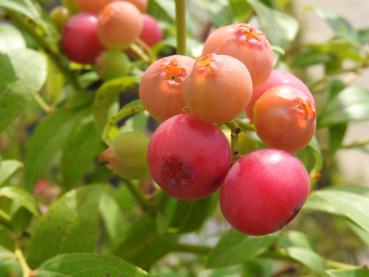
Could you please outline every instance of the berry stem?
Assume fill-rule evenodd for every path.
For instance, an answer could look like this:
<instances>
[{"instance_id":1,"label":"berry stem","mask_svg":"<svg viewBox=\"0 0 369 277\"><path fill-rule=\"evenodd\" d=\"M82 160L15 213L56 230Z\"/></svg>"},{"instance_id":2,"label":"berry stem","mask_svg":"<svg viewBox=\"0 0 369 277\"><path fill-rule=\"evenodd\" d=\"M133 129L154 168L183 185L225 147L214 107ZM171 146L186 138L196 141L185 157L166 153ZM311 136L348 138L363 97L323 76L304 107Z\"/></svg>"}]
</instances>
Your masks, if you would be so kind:
<instances>
[{"instance_id":1,"label":"berry stem","mask_svg":"<svg viewBox=\"0 0 369 277\"><path fill-rule=\"evenodd\" d=\"M177 40L177 54L184 55L185 55L186 51L186 6L185 0L177 0L175 1L176 9L176 20Z\"/></svg>"},{"instance_id":2,"label":"berry stem","mask_svg":"<svg viewBox=\"0 0 369 277\"><path fill-rule=\"evenodd\" d=\"M178 243L173 246L172 251L177 252L181 252L194 254L203 255L208 255L212 249L212 247L199 245L194 245L182 243Z\"/></svg>"},{"instance_id":3,"label":"berry stem","mask_svg":"<svg viewBox=\"0 0 369 277\"><path fill-rule=\"evenodd\" d=\"M47 113L51 113L54 109L46 102L45 101L39 94L36 94L34 97L35 100L42 109Z\"/></svg>"},{"instance_id":4,"label":"berry stem","mask_svg":"<svg viewBox=\"0 0 369 277\"><path fill-rule=\"evenodd\" d=\"M136 187L130 180L122 178L122 179L126 186L129 191L139 204L141 205L142 209L149 211L153 211L153 207L152 206L144 196L138 191Z\"/></svg>"},{"instance_id":5,"label":"berry stem","mask_svg":"<svg viewBox=\"0 0 369 277\"><path fill-rule=\"evenodd\" d=\"M14 253L16 258L20 265L23 273L22 275L23 277L27 277L31 276L32 271L28 265L23 254L22 250L18 248L19 249L16 249Z\"/></svg>"}]
</instances>

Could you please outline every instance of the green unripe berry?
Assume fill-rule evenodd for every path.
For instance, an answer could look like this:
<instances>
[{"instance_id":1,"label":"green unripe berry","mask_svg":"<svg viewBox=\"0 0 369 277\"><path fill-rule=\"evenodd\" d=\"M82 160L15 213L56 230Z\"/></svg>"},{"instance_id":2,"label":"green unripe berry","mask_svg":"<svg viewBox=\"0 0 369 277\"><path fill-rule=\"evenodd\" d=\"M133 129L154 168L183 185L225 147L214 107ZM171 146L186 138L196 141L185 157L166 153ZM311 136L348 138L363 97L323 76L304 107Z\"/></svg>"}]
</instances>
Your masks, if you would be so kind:
<instances>
[{"instance_id":1,"label":"green unripe berry","mask_svg":"<svg viewBox=\"0 0 369 277\"><path fill-rule=\"evenodd\" d=\"M62 2L63 6L67 8L71 14L75 14L75 13L79 12L79 9L75 1L76 0L62 0Z\"/></svg>"},{"instance_id":2,"label":"green unripe berry","mask_svg":"<svg viewBox=\"0 0 369 277\"><path fill-rule=\"evenodd\" d=\"M100 160L108 162L108 166L113 172L115 174L123 178L130 179L137 179L142 177L147 174L147 163L146 156L147 158L148 137L144 134L140 132L133 131L131 132L125 132L118 135L107 150L100 155Z\"/></svg>"},{"instance_id":3,"label":"green unripe berry","mask_svg":"<svg viewBox=\"0 0 369 277\"><path fill-rule=\"evenodd\" d=\"M119 50L109 50L111 51L106 51L101 54L96 61L97 70L102 79L106 81L108 80L127 75L129 71L130 63L129 59L126 54Z\"/></svg>"},{"instance_id":4,"label":"green unripe berry","mask_svg":"<svg viewBox=\"0 0 369 277\"><path fill-rule=\"evenodd\" d=\"M50 16L51 20L58 29L61 30L70 17L70 13L68 9L66 7L60 6L56 6L58 7L53 8L51 12L50 11Z\"/></svg>"}]
</instances>

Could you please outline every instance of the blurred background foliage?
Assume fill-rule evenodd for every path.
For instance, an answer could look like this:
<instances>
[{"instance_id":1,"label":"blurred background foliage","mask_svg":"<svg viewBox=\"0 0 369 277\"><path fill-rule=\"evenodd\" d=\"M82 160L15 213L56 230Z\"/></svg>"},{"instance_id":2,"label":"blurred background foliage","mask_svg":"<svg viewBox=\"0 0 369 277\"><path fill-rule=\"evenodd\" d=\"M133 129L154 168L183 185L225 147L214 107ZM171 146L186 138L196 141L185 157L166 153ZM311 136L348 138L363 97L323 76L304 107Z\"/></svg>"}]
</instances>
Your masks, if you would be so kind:
<instances>
[{"instance_id":1,"label":"blurred background foliage","mask_svg":"<svg viewBox=\"0 0 369 277\"><path fill-rule=\"evenodd\" d=\"M60 1L36 0L0 0L0 150L1 154L0 175L0 276L20 276L27 266L39 270L41 276L55 276L59 274L83 274L77 270L86 269L89 276L103 276L87 266L98 263L102 269L113 268L130 276L144 274L135 265L155 276L369 276L366 266L369 262L369 189L355 179L348 182L337 164L337 152L357 148L367 153L369 141L365 139L346 144L344 138L351 123L369 121L369 91L354 84L362 71L369 67L369 20L366 28L357 29L346 18L317 6L305 6L303 12L316 14L331 30L332 36L323 42L305 43L302 38L306 27L296 15L293 0L199 0L187 2L187 54L196 58L201 54L203 42L211 31L220 26L237 22L250 22L259 26L268 36L277 56L276 67L289 70L304 80L316 98L318 115L318 131L311 144L297 154L310 172L313 191L301 214L283 232L263 237L249 237L230 229L220 215L217 206L217 195L191 202L177 201L155 190L149 180L130 181L114 178L97 157L116 133L126 129L149 132L156 126L137 100L137 88L140 76L153 59L176 52L175 0L150 0L148 13L156 18L165 34L164 40L147 53L143 52L142 59L133 59L129 75L103 83L92 66L69 63L59 48L60 32L51 22L48 13ZM137 188L149 201L149 206L139 206L132 194ZM66 6L74 1L64 0Z\"/></svg>"}]
</instances>

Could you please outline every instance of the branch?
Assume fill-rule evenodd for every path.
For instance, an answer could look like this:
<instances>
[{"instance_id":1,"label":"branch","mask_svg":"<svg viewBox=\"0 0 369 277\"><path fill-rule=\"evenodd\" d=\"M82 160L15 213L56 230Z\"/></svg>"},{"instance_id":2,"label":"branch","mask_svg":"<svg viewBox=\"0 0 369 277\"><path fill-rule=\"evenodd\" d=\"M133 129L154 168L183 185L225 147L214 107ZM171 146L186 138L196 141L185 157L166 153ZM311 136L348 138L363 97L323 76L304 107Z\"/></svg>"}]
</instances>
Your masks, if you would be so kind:
<instances>
[{"instance_id":1,"label":"branch","mask_svg":"<svg viewBox=\"0 0 369 277\"><path fill-rule=\"evenodd\" d=\"M176 20L177 40L177 54L184 55L185 55L186 51L186 6L185 0L177 0L175 1L176 9Z\"/></svg>"}]
</instances>

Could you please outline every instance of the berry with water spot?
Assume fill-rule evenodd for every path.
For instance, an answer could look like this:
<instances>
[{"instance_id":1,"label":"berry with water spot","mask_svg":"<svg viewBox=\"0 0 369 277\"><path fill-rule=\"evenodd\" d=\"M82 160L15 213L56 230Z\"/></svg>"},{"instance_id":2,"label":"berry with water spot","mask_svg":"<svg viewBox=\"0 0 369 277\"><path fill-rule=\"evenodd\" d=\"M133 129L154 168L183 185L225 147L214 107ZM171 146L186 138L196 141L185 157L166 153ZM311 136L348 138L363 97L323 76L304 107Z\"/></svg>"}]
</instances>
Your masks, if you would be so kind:
<instances>
[{"instance_id":1,"label":"berry with water spot","mask_svg":"<svg viewBox=\"0 0 369 277\"><path fill-rule=\"evenodd\" d=\"M153 117L159 121L163 121L173 116L184 112L185 105L183 96L184 84L185 80L191 73L195 60L189 57L178 55L172 55L174 56L165 57L158 60L149 66L142 76L139 88L139 96L144 106Z\"/></svg>"},{"instance_id":2,"label":"berry with water spot","mask_svg":"<svg viewBox=\"0 0 369 277\"><path fill-rule=\"evenodd\" d=\"M220 199L220 204L221 210L225 218L233 227L246 234L256 236L265 235L279 230L291 221L298 213L307 198L309 191L309 177L307 172L302 163L295 157L287 152L274 149L265 149L253 152L243 157L236 162L229 171L224 182L221 186Z\"/></svg>"},{"instance_id":3,"label":"berry with water spot","mask_svg":"<svg viewBox=\"0 0 369 277\"><path fill-rule=\"evenodd\" d=\"M142 15L135 5L125 1L119 1L117 2L113 2L105 6L99 15L98 20L98 35L103 44L108 48L117 49L121 49L126 47L133 42L138 38L143 28L143 20Z\"/></svg>"},{"instance_id":4,"label":"berry with water spot","mask_svg":"<svg viewBox=\"0 0 369 277\"><path fill-rule=\"evenodd\" d=\"M289 86L278 86L272 88L266 92L255 102L254 109L254 118L253 118L257 133L264 143L271 147L293 152L300 150L308 144L313 136L316 128L316 120L315 107L309 98L301 91Z\"/></svg>"},{"instance_id":5,"label":"berry with water spot","mask_svg":"<svg viewBox=\"0 0 369 277\"><path fill-rule=\"evenodd\" d=\"M107 150L100 154L100 160L104 161L108 163L108 167L112 170L114 174L124 178L131 179L137 179L143 177L147 174L147 161L146 161L148 142L148 137L144 134L140 132L133 131L131 132L125 132L118 135Z\"/></svg>"},{"instance_id":6,"label":"berry with water spot","mask_svg":"<svg viewBox=\"0 0 369 277\"><path fill-rule=\"evenodd\" d=\"M219 54L232 56L244 63L249 71L255 88L262 84L269 76L272 70L274 59L273 53L269 43L264 33L258 30L253 25L242 23L240 24L235 24L222 27L214 31L207 39L204 46L203 55L206 55L213 52Z\"/></svg>"},{"instance_id":7,"label":"berry with water spot","mask_svg":"<svg viewBox=\"0 0 369 277\"><path fill-rule=\"evenodd\" d=\"M127 75L130 66L130 62L126 54L121 51L117 50L104 51L97 59L96 62L96 67L99 74L105 81Z\"/></svg>"},{"instance_id":8,"label":"berry with water spot","mask_svg":"<svg viewBox=\"0 0 369 277\"><path fill-rule=\"evenodd\" d=\"M150 141L148 151L148 159L149 167L152 177L162 189L174 197L181 199L195 199L207 196L214 192L221 184L230 166L230 160L231 150L226 138L221 131L211 124L202 122L191 115L186 114L182 114L173 117L162 123L153 135Z\"/></svg>"},{"instance_id":9,"label":"berry with water spot","mask_svg":"<svg viewBox=\"0 0 369 277\"><path fill-rule=\"evenodd\" d=\"M276 69L272 71L268 79L260 86L253 90L252 97L247 107L247 114L251 121L253 118L253 109L254 105L258 98L262 95L268 90L274 87L284 85L290 86L304 93L310 100L313 106L315 107L315 103L314 98L311 93L307 86L298 78L292 74L286 71Z\"/></svg>"},{"instance_id":10,"label":"berry with water spot","mask_svg":"<svg viewBox=\"0 0 369 277\"><path fill-rule=\"evenodd\" d=\"M229 56L211 53L199 59L195 64L190 77L186 80L184 94L186 105L192 114L204 122L219 123L231 120L242 112L246 107L251 97L252 89L252 81L249 73L246 67L239 61Z\"/></svg>"},{"instance_id":11,"label":"berry with water spot","mask_svg":"<svg viewBox=\"0 0 369 277\"><path fill-rule=\"evenodd\" d=\"M99 40L97 34L97 19L94 15L87 13L79 13L68 20L63 29L62 38L62 47L65 53L69 59L75 62L82 63L82 64L95 62L94 61L104 49L104 47Z\"/></svg>"},{"instance_id":12,"label":"berry with water spot","mask_svg":"<svg viewBox=\"0 0 369 277\"><path fill-rule=\"evenodd\" d=\"M153 46L161 41L163 36L162 32L160 28L156 19L144 13L143 18L143 29L140 35L140 39L144 42L150 47L154 47Z\"/></svg>"}]
</instances>

